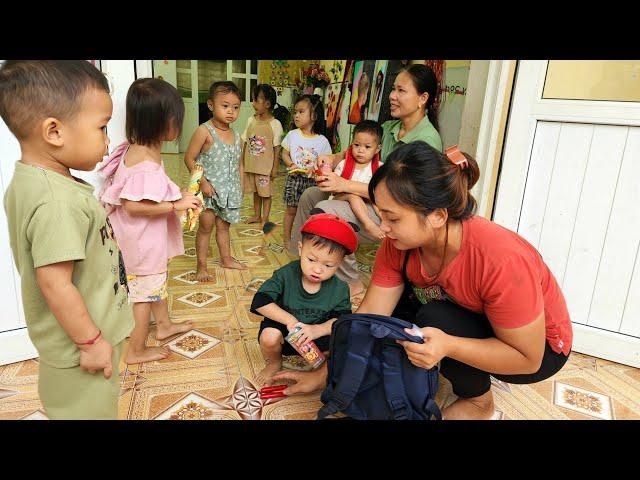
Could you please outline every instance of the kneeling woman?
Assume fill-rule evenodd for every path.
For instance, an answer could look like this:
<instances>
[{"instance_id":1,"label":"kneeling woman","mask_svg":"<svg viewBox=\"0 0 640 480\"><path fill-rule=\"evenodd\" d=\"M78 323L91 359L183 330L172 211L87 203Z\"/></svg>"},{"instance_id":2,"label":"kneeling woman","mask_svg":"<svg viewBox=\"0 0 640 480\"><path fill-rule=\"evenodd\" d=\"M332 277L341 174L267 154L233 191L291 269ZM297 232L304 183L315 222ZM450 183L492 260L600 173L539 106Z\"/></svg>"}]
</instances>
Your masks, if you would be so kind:
<instances>
[{"instance_id":1,"label":"kneeling woman","mask_svg":"<svg viewBox=\"0 0 640 480\"><path fill-rule=\"evenodd\" d=\"M490 375L507 383L527 384L541 381L557 373L566 362L571 349L572 329L564 297L553 275L535 248L517 234L474 214L476 203L469 191L480 177L476 161L456 149L447 156L423 142L413 142L394 151L373 177L369 186L370 197L381 212L381 228L386 236L376 256L370 286L357 312L399 316L422 326L425 344L402 342L410 360L416 366L430 368L440 362L441 373L451 382L458 399L442 412L445 419L490 418L494 412ZM308 374L282 372L273 379L293 379L298 383L288 389L287 394L309 391L323 387L327 374L326 369Z\"/></svg>"}]
</instances>

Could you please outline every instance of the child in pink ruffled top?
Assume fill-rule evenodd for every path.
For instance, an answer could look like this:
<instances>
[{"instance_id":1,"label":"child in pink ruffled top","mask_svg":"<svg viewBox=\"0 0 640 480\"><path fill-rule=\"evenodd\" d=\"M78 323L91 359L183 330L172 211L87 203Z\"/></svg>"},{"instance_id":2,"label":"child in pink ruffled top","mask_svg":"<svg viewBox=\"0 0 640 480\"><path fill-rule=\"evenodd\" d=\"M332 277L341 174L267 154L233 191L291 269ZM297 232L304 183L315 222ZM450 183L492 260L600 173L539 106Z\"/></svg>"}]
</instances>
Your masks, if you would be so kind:
<instances>
[{"instance_id":1,"label":"child in pink ruffled top","mask_svg":"<svg viewBox=\"0 0 640 480\"><path fill-rule=\"evenodd\" d=\"M160 360L170 355L167 347L147 347L145 343L147 337L151 311L157 323L156 339L161 340L192 329L191 321L175 325L169 318L166 284L169 258L185 253L178 211L199 207L201 201L191 193L181 192L178 186L169 179L164 170L161 157L162 141L174 141L179 136L184 116L184 105L178 91L170 84L160 79L146 78L136 80L129 89L126 100L126 132L128 141L120 145L99 169L106 178L100 197L107 210L109 220L122 253L129 289L129 297L133 305L135 327L130 337L129 347L125 360L129 364Z\"/></svg>"}]
</instances>

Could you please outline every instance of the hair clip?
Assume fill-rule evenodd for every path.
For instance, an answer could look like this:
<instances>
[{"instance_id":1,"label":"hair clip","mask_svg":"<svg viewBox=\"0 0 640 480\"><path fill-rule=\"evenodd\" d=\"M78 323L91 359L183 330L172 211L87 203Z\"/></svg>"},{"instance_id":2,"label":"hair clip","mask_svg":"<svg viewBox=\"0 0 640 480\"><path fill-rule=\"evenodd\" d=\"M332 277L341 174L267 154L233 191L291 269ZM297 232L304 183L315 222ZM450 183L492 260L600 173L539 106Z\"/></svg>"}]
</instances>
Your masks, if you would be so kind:
<instances>
[{"instance_id":1,"label":"hair clip","mask_svg":"<svg viewBox=\"0 0 640 480\"><path fill-rule=\"evenodd\" d=\"M466 157L462 153L459 149L458 145L455 145L445 149L445 155L451 163L460 166L461 169L468 167L468 161Z\"/></svg>"}]
</instances>

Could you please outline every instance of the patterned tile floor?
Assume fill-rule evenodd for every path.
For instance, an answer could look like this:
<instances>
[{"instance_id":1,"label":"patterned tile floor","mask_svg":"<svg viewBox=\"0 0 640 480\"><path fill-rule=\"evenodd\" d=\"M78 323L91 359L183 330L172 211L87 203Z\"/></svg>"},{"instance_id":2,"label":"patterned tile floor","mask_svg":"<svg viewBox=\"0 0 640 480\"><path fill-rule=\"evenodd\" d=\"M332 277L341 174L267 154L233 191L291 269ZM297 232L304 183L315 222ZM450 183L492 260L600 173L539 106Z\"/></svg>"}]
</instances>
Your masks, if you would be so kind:
<instances>
[{"instance_id":1,"label":"patterned tile floor","mask_svg":"<svg viewBox=\"0 0 640 480\"><path fill-rule=\"evenodd\" d=\"M167 359L140 365L120 365L121 391L119 406L119 419L313 419L320 405L319 393L263 401L259 398L256 374L265 366L256 340L260 318L247 311L254 291L274 270L293 259L282 249L282 229L278 228L268 241L263 257L259 255L262 233L256 226L241 223L231 228L232 254L249 265L247 271L226 270L219 266L217 248L212 238L209 264L215 280L206 284L194 283L195 254L194 233L185 233L186 254L171 261L169 280L169 308L175 322L193 320L194 330L157 343L153 337L154 327L150 331L149 344L168 344L172 353ZM567 364L556 376L537 384L521 386L494 381L493 388L497 410L495 419L640 419L640 370L574 352ZM0 367L0 419L46 419L37 395L38 359ZM185 185L188 175L180 157L166 155L165 162L166 171L180 185ZM356 255L366 284L369 280L375 247L361 248ZM273 198L272 219L281 225L284 210L281 197L283 175L276 180L278 194ZM443 377L437 397L438 405L445 406L454 400L450 384ZM252 199L246 196L242 209L243 221L252 214ZM292 357L284 364L291 368L304 368L299 359Z\"/></svg>"}]
</instances>

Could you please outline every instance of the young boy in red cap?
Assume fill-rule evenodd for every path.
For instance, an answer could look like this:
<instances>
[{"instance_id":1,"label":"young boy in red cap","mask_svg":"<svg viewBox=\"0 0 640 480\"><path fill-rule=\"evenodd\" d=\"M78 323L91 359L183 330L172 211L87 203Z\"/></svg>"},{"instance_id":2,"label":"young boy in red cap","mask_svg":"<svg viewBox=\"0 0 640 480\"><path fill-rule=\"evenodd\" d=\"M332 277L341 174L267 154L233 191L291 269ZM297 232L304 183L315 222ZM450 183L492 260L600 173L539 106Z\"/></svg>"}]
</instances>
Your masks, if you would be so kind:
<instances>
[{"instance_id":1,"label":"young boy in red cap","mask_svg":"<svg viewBox=\"0 0 640 480\"><path fill-rule=\"evenodd\" d=\"M294 355L298 352L283 340L294 327L299 326L303 329L299 344L305 344L313 340L321 351L328 352L332 324L341 314L352 313L348 284L337 278L335 274L345 255L353 253L357 249L358 241L356 233L357 227L333 214L317 213L311 216L301 228L301 240L298 244L300 258L275 271L272 277L263 284L254 296L250 312L265 316L259 328L258 340L267 366L258 374L257 382L270 386L274 374L281 369L283 355ZM315 208L312 213L320 210Z\"/></svg>"}]
</instances>

